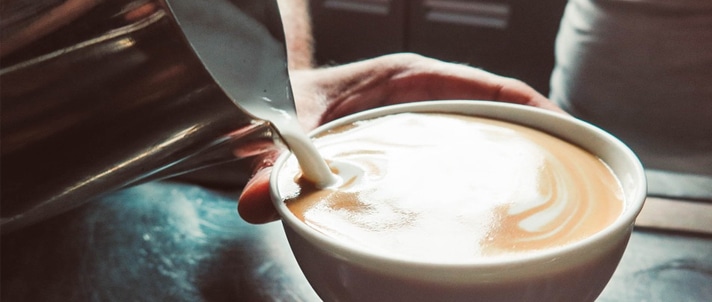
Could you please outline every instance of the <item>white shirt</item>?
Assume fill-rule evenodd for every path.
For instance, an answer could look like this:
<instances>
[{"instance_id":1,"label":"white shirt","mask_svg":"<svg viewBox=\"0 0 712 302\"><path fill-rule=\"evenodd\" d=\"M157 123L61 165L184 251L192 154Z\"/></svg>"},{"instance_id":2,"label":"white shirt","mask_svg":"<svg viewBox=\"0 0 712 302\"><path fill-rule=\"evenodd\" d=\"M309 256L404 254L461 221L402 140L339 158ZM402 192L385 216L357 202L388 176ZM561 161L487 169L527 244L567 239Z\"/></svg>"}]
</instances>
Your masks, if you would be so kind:
<instances>
[{"instance_id":1,"label":"white shirt","mask_svg":"<svg viewBox=\"0 0 712 302\"><path fill-rule=\"evenodd\" d=\"M617 136L636 152L647 169L709 177L707 190L712 194L712 0L569 0L556 41L556 66L552 75L550 98L572 114L599 126Z\"/></svg>"},{"instance_id":2,"label":"white shirt","mask_svg":"<svg viewBox=\"0 0 712 302\"><path fill-rule=\"evenodd\" d=\"M712 0L570 0L565 11L556 43L556 64L551 81L551 99L573 114L616 135L636 152L647 169L669 171L708 177L712 180Z\"/></svg>"}]
</instances>

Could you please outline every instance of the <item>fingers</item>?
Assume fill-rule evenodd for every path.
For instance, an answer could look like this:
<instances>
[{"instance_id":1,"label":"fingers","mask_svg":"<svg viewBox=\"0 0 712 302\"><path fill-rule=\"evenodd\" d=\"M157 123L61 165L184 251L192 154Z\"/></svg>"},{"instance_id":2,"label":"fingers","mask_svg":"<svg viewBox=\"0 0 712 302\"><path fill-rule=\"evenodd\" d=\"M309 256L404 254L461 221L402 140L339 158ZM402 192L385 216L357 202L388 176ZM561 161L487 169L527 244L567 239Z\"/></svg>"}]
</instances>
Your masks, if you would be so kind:
<instances>
[{"instance_id":1,"label":"fingers","mask_svg":"<svg viewBox=\"0 0 712 302\"><path fill-rule=\"evenodd\" d=\"M275 148L255 158L253 164L253 175L243 189L239 199L237 209L240 216L247 222L257 224L270 222L279 219L278 213L275 210L271 201L270 186L270 176L273 169L272 166L281 152Z\"/></svg>"},{"instance_id":2,"label":"fingers","mask_svg":"<svg viewBox=\"0 0 712 302\"><path fill-rule=\"evenodd\" d=\"M414 100L465 99L499 101L528 105L560 112L564 112L559 107L525 83L517 79L500 76L483 70L462 64L445 62L430 58L414 55L407 55L403 70L392 79L392 98L397 102L406 102Z\"/></svg>"},{"instance_id":3,"label":"fingers","mask_svg":"<svg viewBox=\"0 0 712 302\"><path fill-rule=\"evenodd\" d=\"M250 180L244 188L238 203L238 212L245 221L256 224L271 222L279 219L279 216L272 204L270 194L270 183L269 179L273 167L267 167L259 170Z\"/></svg>"},{"instance_id":4,"label":"fingers","mask_svg":"<svg viewBox=\"0 0 712 302\"><path fill-rule=\"evenodd\" d=\"M446 62L410 53L399 53L339 66L326 68L314 71L312 84L316 84L317 95L323 96L321 109L326 111L320 123L326 122L356 112L385 105L428 100L460 99L465 100L483 100L500 101L534 106L559 112L564 112L559 107L525 83L516 79L501 76L476 68L462 64Z\"/></svg>"},{"instance_id":5,"label":"fingers","mask_svg":"<svg viewBox=\"0 0 712 302\"><path fill-rule=\"evenodd\" d=\"M491 74L490 75L492 79L491 82L494 87L493 90L496 92L492 98L487 100L509 102L537 107L553 111L560 113L567 114L564 110L542 95L530 86L519 80Z\"/></svg>"}]
</instances>

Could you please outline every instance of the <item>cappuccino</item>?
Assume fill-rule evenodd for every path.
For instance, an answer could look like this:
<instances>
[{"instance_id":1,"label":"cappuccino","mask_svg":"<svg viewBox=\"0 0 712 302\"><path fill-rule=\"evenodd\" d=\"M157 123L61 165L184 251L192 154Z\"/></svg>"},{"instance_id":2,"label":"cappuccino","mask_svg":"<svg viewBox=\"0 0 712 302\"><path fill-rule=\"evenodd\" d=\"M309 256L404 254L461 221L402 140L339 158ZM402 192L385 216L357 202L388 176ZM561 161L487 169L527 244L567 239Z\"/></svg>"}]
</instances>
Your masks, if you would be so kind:
<instances>
[{"instance_id":1,"label":"cappuccino","mask_svg":"<svg viewBox=\"0 0 712 302\"><path fill-rule=\"evenodd\" d=\"M589 237L613 223L622 212L624 205L622 189L617 179L603 161L580 147L543 132L512 123L486 118L440 113L401 113L353 123L333 129L313 139L315 144L341 181L329 187L319 188L303 178L297 161L292 157L286 161L280 173L277 186L290 211L307 225L328 236L400 258L442 262L460 262L485 257L497 257L553 248Z\"/></svg>"}]
</instances>

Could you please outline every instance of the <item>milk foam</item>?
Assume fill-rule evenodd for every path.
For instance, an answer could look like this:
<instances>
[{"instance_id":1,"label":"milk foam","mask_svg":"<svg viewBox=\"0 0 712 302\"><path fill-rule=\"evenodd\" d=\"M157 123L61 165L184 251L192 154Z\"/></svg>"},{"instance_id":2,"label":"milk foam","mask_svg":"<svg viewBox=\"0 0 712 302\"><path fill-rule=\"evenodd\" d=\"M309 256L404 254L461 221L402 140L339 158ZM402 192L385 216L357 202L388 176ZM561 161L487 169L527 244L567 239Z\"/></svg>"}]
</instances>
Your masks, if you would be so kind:
<instances>
[{"instance_id":1,"label":"milk foam","mask_svg":"<svg viewBox=\"0 0 712 302\"><path fill-rule=\"evenodd\" d=\"M280 174L279 189L291 211L306 223L325 234L385 252L413 258L452 261L546 249L582 239L603 229L617 218L623 209L622 192L616 179L604 163L593 155L573 145L544 133L524 127L496 120L444 114L426 114L404 113L361 122L334 130L314 140L316 146L342 180L338 185L321 190L300 178L300 168L294 159L288 160Z\"/></svg>"}]
</instances>

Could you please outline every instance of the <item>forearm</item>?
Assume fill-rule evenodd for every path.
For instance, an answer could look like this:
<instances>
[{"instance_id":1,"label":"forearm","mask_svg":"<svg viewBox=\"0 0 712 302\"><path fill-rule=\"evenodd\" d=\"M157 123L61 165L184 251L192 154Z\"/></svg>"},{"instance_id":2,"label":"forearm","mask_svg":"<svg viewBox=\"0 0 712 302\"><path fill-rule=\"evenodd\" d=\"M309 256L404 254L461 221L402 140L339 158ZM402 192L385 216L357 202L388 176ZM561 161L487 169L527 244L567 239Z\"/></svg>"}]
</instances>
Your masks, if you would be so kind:
<instances>
[{"instance_id":1,"label":"forearm","mask_svg":"<svg viewBox=\"0 0 712 302\"><path fill-rule=\"evenodd\" d=\"M313 38L309 13L309 0L277 0L280 10L284 27L288 56L288 64L290 69L308 69L313 67Z\"/></svg>"}]
</instances>

